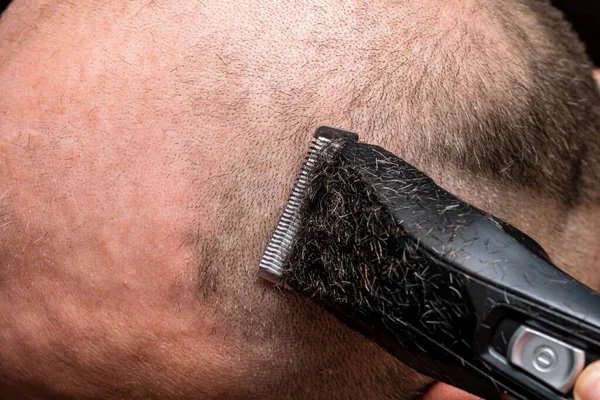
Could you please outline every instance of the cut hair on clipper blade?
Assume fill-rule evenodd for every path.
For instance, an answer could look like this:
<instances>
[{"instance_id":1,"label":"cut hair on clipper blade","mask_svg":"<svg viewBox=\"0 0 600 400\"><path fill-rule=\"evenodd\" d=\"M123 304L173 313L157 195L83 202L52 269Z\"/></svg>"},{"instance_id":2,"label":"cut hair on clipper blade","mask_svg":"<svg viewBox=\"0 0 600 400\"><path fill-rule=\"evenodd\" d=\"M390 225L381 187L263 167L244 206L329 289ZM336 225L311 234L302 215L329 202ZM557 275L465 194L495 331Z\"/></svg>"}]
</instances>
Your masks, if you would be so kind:
<instances>
[{"instance_id":1,"label":"cut hair on clipper blade","mask_svg":"<svg viewBox=\"0 0 600 400\"><path fill-rule=\"evenodd\" d=\"M334 128L319 126L295 186L259 265L259 276L292 289L319 305L417 371L485 398L500 398L504 392L520 399L570 399L576 379L586 365L600 358L600 296L553 265L543 248L532 239L512 226L470 205L436 185L431 178L383 148L359 142L357 134Z\"/></svg>"},{"instance_id":2,"label":"cut hair on clipper blade","mask_svg":"<svg viewBox=\"0 0 600 400\"><path fill-rule=\"evenodd\" d=\"M310 147L301 171L273 235L260 262L259 271L260 276L275 283L280 283L283 276L283 267L286 256L290 252L301 223L299 216L304 199L313 175L313 171L319 158L325 156L325 149L330 146L334 146L328 151L334 150L339 144L352 139L357 140L358 136L349 132L345 135L337 135L335 130L329 130L323 126L320 130L324 135L315 137ZM330 135L325 135L327 131Z\"/></svg>"}]
</instances>

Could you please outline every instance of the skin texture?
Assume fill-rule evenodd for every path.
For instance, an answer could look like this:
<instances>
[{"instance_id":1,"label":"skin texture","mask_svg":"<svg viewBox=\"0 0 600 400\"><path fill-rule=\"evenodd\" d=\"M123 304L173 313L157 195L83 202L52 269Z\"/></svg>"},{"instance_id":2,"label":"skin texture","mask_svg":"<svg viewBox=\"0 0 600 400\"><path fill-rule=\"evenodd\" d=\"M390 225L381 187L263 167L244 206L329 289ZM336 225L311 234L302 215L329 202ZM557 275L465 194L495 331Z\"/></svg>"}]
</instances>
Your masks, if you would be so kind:
<instances>
[{"instance_id":1,"label":"skin texture","mask_svg":"<svg viewBox=\"0 0 600 400\"><path fill-rule=\"evenodd\" d=\"M574 389L574 396L575 400L591 400L600 397L600 362L595 362L588 367L581 375L578 380Z\"/></svg>"},{"instance_id":2,"label":"skin texture","mask_svg":"<svg viewBox=\"0 0 600 400\"><path fill-rule=\"evenodd\" d=\"M595 268L599 258L598 204L591 193L576 205L538 190L463 170L459 165L434 157L405 125L384 126L390 108L373 106L399 101L399 113L417 114L422 105L402 103L378 76L400 64L411 67L391 77L403 87L418 87L421 69L444 73L435 59L417 64L397 58L381 67L390 54L437 54L436 40L396 42L398 37L441 37L453 44L464 40L460 30L425 31L422 26L447 27L479 10L478 23L465 23L466 31L489 32L483 44L508 57L505 69L529 82L526 65L504 41L497 21L477 2L364 3L360 2L226 2L218 1L84 2L16 0L0 20L0 196L0 392L7 398L286 398L369 399L414 398L433 382L414 373L310 304L258 280L254 271L288 194L315 125L329 124L357 130L364 140L386 146L435 178L443 187L529 233L545 247L561 267L598 290L600 283ZM429 398L444 397L444 387L436 385ZM502 88L510 80L499 77L490 86ZM446 63L463 72L461 58ZM521 14L523 21L535 26L535 19Z\"/></svg>"}]
</instances>

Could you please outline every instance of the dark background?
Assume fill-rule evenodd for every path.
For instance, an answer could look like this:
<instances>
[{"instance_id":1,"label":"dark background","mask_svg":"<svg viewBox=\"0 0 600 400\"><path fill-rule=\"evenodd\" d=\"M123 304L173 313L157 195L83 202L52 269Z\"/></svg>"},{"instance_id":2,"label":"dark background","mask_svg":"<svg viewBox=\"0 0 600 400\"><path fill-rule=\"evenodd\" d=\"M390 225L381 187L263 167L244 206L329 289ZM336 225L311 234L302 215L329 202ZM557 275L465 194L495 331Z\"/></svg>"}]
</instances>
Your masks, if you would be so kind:
<instances>
[{"instance_id":1,"label":"dark background","mask_svg":"<svg viewBox=\"0 0 600 400\"><path fill-rule=\"evenodd\" d=\"M567 19L571 22L581 38L586 45L589 54L596 66L600 66L600 0L552 0L553 4L564 12ZM10 0L0 0L0 14L10 2Z\"/></svg>"},{"instance_id":2,"label":"dark background","mask_svg":"<svg viewBox=\"0 0 600 400\"><path fill-rule=\"evenodd\" d=\"M562 10L568 20L570 21L577 32L586 45L588 53L596 66L600 66L600 0L553 0L552 3L558 8Z\"/></svg>"}]
</instances>

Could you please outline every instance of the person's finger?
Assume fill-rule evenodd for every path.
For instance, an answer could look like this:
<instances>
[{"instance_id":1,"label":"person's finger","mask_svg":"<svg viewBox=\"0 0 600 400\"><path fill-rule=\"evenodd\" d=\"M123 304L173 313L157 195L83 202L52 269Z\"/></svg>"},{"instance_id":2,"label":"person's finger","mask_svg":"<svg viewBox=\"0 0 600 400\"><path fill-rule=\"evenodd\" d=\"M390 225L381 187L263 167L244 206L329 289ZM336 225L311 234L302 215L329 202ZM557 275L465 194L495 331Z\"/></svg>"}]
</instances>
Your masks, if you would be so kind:
<instances>
[{"instance_id":1,"label":"person's finger","mask_svg":"<svg viewBox=\"0 0 600 400\"><path fill-rule=\"evenodd\" d=\"M422 400L481 400L480 398L456 388L446 384L442 383L435 383L427 392L422 398Z\"/></svg>"},{"instance_id":2,"label":"person's finger","mask_svg":"<svg viewBox=\"0 0 600 400\"><path fill-rule=\"evenodd\" d=\"M599 361L592 364L586 368L577 380L574 391L574 396L575 400L595 400L600 399L600 361Z\"/></svg>"}]
</instances>

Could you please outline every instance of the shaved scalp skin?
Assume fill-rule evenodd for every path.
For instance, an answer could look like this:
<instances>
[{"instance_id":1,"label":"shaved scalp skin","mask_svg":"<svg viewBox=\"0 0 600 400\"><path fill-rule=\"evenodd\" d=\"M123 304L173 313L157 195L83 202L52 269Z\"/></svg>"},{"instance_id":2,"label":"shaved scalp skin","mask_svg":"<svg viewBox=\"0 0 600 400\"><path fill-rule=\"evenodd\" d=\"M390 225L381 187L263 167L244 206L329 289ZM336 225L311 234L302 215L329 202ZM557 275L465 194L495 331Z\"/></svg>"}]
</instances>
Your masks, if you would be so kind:
<instances>
[{"instance_id":1,"label":"shaved scalp skin","mask_svg":"<svg viewBox=\"0 0 600 400\"><path fill-rule=\"evenodd\" d=\"M511 223L540 242L559 266L595 289L599 289L600 228L599 97L583 48L559 13L542 0L460 1L212 1L126 2L15 0L0 19L0 366L0 392L6 399L170 398L413 399L425 392L434 382L413 372L309 303L259 280L255 270L304 156L311 133L317 125L327 124L357 131L363 140L385 147L433 177L443 187L467 201Z\"/></svg>"}]
</instances>

